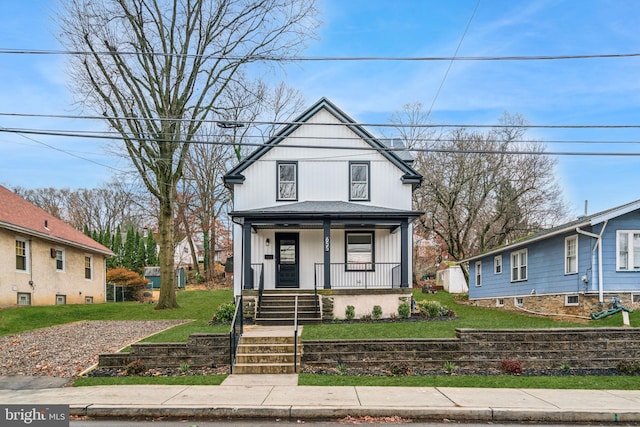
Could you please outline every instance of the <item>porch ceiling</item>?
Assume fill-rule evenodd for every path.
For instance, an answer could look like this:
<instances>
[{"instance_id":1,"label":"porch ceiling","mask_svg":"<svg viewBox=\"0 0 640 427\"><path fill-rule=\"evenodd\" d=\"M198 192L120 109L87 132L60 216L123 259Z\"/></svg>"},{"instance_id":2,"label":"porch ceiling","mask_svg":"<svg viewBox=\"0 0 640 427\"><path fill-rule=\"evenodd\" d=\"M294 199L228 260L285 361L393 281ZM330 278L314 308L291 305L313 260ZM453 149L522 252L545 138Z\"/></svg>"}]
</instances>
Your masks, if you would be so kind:
<instances>
[{"instance_id":1,"label":"porch ceiling","mask_svg":"<svg viewBox=\"0 0 640 427\"><path fill-rule=\"evenodd\" d=\"M234 211L229 214L235 219L239 219L243 222L249 222L256 227L291 227L295 224L297 228L320 228L325 220L331 221L332 228L359 226L368 226L393 227L398 225L401 221L414 219L420 216L422 212L395 209L362 204L339 201L304 201L242 211Z\"/></svg>"}]
</instances>

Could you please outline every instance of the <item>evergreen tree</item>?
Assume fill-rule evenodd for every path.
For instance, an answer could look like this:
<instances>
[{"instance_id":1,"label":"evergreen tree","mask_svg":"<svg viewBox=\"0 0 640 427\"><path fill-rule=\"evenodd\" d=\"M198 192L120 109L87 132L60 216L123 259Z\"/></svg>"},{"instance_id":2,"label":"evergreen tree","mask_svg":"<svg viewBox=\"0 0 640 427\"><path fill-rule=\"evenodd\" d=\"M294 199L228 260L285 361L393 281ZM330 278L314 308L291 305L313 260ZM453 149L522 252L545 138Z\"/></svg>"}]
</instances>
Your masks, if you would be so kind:
<instances>
[{"instance_id":1,"label":"evergreen tree","mask_svg":"<svg viewBox=\"0 0 640 427\"><path fill-rule=\"evenodd\" d=\"M146 257L147 255L146 264L148 266L158 266L157 245L153 233L149 230L146 241Z\"/></svg>"},{"instance_id":2,"label":"evergreen tree","mask_svg":"<svg viewBox=\"0 0 640 427\"><path fill-rule=\"evenodd\" d=\"M132 226L127 229L125 240L122 265L126 268L130 270L134 270L135 259L135 255L137 248L135 242L135 232Z\"/></svg>"},{"instance_id":3,"label":"evergreen tree","mask_svg":"<svg viewBox=\"0 0 640 427\"><path fill-rule=\"evenodd\" d=\"M144 239L142 239L138 234L138 245L136 253L135 266L135 271L142 273L146 264L146 251Z\"/></svg>"},{"instance_id":4,"label":"evergreen tree","mask_svg":"<svg viewBox=\"0 0 640 427\"><path fill-rule=\"evenodd\" d=\"M123 266L123 251L122 234L121 227L118 225L115 232L113 242L111 249L115 254L114 266Z\"/></svg>"}]
</instances>

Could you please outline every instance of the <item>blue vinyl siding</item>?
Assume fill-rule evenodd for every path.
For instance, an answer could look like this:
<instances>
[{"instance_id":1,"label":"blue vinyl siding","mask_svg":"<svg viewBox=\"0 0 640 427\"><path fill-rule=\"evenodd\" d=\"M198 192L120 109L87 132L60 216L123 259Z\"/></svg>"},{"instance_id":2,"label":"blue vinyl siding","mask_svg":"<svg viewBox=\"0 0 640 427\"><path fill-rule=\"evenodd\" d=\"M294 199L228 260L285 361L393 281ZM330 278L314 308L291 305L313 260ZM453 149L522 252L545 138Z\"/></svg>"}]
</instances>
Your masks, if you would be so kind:
<instances>
[{"instance_id":1,"label":"blue vinyl siding","mask_svg":"<svg viewBox=\"0 0 640 427\"><path fill-rule=\"evenodd\" d=\"M482 258L482 287L469 286L469 295L470 299L485 298L497 298L530 295L533 289L536 295L566 293L597 292L599 276L598 267L598 251L593 251L597 239L578 233L578 273L565 275L565 238L577 234L575 231L514 248L507 248L502 252L492 254ZM640 230L640 211L636 211L608 220L602 239L603 251L602 255L604 292L617 292L640 291L640 271L616 271L617 244L616 239L618 230ZM519 282L511 282L511 253L526 248L528 252L528 264L527 280ZM494 259L495 255L502 255L503 272L499 275L493 272ZM595 234L600 234L603 224L598 224L591 229L583 230ZM475 259L469 265L469 277L475 277ZM582 279L584 275L589 281L585 284Z\"/></svg>"},{"instance_id":2,"label":"blue vinyl siding","mask_svg":"<svg viewBox=\"0 0 640 427\"><path fill-rule=\"evenodd\" d=\"M584 291L584 285L580 278L591 268L591 259L592 238L582 235L578 235L578 274L564 275L565 265L565 238L576 233L556 236L546 240L532 243L526 246L508 250L501 252L504 271L500 274L493 274L493 261L496 254L482 258L483 278L483 287L469 287L469 298L475 298L506 297L530 295L533 289L537 295L552 293L568 293ZM527 280L515 282L511 282L511 253L522 249L527 249L528 256L527 263ZM470 264L470 277L475 277L475 261Z\"/></svg>"},{"instance_id":3,"label":"blue vinyl siding","mask_svg":"<svg viewBox=\"0 0 640 427\"><path fill-rule=\"evenodd\" d=\"M606 227L603 237L603 245L604 249L603 256L603 279L605 292L626 291L636 291L640 290L640 271L616 271L616 259L617 253L616 238L618 230L640 230L640 212L636 211L610 220ZM598 227L599 234L601 227Z\"/></svg>"}]
</instances>

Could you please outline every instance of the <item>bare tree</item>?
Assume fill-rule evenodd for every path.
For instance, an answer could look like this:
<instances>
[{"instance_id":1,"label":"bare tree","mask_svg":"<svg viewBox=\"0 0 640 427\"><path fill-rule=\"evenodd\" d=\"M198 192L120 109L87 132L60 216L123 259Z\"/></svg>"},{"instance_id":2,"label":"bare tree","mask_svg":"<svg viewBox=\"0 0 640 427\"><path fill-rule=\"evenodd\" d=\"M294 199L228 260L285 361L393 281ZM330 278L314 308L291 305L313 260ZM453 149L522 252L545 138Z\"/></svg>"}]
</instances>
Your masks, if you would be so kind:
<instances>
[{"instance_id":1,"label":"bare tree","mask_svg":"<svg viewBox=\"0 0 640 427\"><path fill-rule=\"evenodd\" d=\"M157 199L159 206L158 222L160 250L161 290L156 310L177 307L174 285L173 263L174 221L177 182L182 178L184 160L190 143L206 120L216 119L218 100L242 65L267 58L278 58L295 54L316 28L314 0L105 0L98 2L83 0L64 0L65 10L60 16L62 44L70 50L87 54L72 55L72 78L82 104L102 115L123 141L129 158L150 193Z\"/></svg>"},{"instance_id":2,"label":"bare tree","mask_svg":"<svg viewBox=\"0 0 640 427\"><path fill-rule=\"evenodd\" d=\"M422 236L434 235L445 245L447 254L454 260L460 260L506 243L553 224L566 217L566 209L554 175L555 159L545 154L545 147L541 142L525 141L526 121L519 115L504 114L499 125L487 132L480 132L457 128L437 137L410 134L414 147L419 148L414 167L424 176L422 185L414 192L415 208L426 213L417 221L418 230ZM396 115L397 124L409 123L416 124L420 113L412 110L408 116ZM419 103L408 107L415 108Z\"/></svg>"}]
</instances>

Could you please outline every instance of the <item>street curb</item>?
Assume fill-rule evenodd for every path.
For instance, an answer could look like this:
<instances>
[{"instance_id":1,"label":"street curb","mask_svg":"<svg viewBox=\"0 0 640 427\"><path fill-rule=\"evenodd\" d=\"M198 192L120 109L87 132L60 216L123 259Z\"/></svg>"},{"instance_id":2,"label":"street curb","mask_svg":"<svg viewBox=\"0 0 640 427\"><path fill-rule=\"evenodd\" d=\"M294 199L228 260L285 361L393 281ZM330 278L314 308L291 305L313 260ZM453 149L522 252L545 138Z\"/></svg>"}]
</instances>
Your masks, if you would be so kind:
<instances>
[{"instance_id":1,"label":"street curb","mask_svg":"<svg viewBox=\"0 0 640 427\"><path fill-rule=\"evenodd\" d=\"M129 406L117 405L70 406L70 415L100 418L135 417L184 417L207 418L266 419L295 420L308 419L330 419L367 416L374 417L386 417L399 416L410 419L489 422L550 422L573 423L614 423L619 422L636 423L640 422L640 411L586 411L529 409L505 409L457 407L453 408L439 407L418 408L414 407L364 407L360 406L348 407L306 406L196 406L168 407L164 405Z\"/></svg>"}]
</instances>

